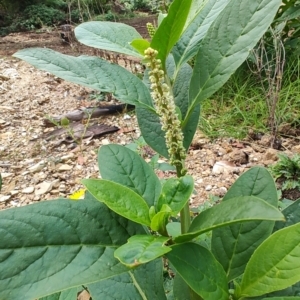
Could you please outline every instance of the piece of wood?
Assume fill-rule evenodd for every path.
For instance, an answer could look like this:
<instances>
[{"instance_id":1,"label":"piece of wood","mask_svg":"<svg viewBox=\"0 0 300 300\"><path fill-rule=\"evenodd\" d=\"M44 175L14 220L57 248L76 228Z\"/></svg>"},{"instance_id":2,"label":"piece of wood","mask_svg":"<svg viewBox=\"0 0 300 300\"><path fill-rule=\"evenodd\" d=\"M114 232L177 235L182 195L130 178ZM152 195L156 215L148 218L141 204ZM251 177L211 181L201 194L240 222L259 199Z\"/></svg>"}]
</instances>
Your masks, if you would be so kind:
<instances>
[{"instance_id":1,"label":"piece of wood","mask_svg":"<svg viewBox=\"0 0 300 300\"><path fill-rule=\"evenodd\" d=\"M90 137L91 138L98 137L106 134L115 132L119 130L119 128L115 126L111 126L104 124L93 124L88 126L83 124L79 122L70 123L70 124L63 128L58 128L39 137L48 141L56 138L60 138L60 143L64 142L69 143L80 140Z\"/></svg>"},{"instance_id":2,"label":"piece of wood","mask_svg":"<svg viewBox=\"0 0 300 300\"><path fill-rule=\"evenodd\" d=\"M114 105L94 107L89 107L82 109L75 110L67 113L63 115L56 116L44 119L44 124L47 128L48 127L56 126L61 124L61 120L66 118L71 122L77 122L90 117L90 119L97 118L101 116L111 114L124 112L122 111L126 110L130 110L134 108L134 106L132 105L125 104L121 104L119 105Z\"/></svg>"}]
</instances>

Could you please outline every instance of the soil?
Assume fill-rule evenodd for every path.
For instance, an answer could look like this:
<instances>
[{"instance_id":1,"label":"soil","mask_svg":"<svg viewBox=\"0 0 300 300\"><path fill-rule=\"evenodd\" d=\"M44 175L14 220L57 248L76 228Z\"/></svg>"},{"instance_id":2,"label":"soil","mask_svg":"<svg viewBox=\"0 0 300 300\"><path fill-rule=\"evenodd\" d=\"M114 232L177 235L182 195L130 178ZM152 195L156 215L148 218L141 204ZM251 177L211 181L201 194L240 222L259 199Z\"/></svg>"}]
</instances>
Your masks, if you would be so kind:
<instances>
[{"instance_id":1,"label":"soil","mask_svg":"<svg viewBox=\"0 0 300 300\"><path fill-rule=\"evenodd\" d=\"M68 196L82 187L79 181L83 178L99 177L99 172L97 164L97 149L103 145L113 143L124 145L132 143L141 136L134 112L123 112L118 114L100 117L91 123L106 124L120 128L118 132L95 138L88 138L74 142L67 143L56 139L48 141L42 136L55 128L45 127L44 120L47 116L56 116L89 106L98 106L99 102L90 99L97 94L93 91L60 79L48 73L36 69L28 64L13 57L12 54L21 49L31 47L47 47L68 55L104 55L92 48L80 44L73 40L71 45L60 40L60 31L47 28L39 32L14 33L0 39L0 140L0 169L3 179L3 184L0 196L0 209L30 204L39 201ZM275 162L279 151L283 151L290 155L300 151L297 139L281 139L281 150L276 150L269 148L270 137L266 135L255 141L249 136L248 140L238 141L231 138L211 141L202 132L198 131L190 148L186 165L188 172L195 178L195 192L191 199L191 206L197 207L212 196L222 197L240 174L252 166L257 165L267 166ZM149 18L128 21L145 37L147 33L145 25ZM156 171L160 179L176 175L169 171ZM150 160L154 153L147 148L143 148L142 152L146 160ZM114 98L108 104L117 102ZM101 101L100 106L107 103Z\"/></svg>"}]
</instances>

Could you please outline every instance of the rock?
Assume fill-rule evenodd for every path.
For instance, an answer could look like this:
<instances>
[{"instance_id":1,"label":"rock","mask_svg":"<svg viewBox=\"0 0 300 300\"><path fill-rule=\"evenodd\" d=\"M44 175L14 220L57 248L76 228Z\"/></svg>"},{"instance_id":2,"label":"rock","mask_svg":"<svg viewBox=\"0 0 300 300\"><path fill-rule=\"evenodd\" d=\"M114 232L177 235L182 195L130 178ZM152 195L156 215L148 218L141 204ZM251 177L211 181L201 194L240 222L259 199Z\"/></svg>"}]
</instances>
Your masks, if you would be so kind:
<instances>
[{"instance_id":1,"label":"rock","mask_svg":"<svg viewBox=\"0 0 300 300\"><path fill-rule=\"evenodd\" d=\"M19 193L19 191L17 190L13 190L9 192L11 193L10 194L13 196Z\"/></svg>"},{"instance_id":2,"label":"rock","mask_svg":"<svg viewBox=\"0 0 300 300\"><path fill-rule=\"evenodd\" d=\"M68 171L72 169L73 167L73 166L65 164L63 164L58 167L58 171Z\"/></svg>"},{"instance_id":3,"label":"rock","mask_svg":"<svg viewBox=\"0 0 300 300\"><path fill-rule=\"evenodd\" d=\"M1 176L4 180L4 178L7 178L15 174L13 173L7 173L3 172L2 174L1 172Z\"/></svg>"},{"instance_id":4,"label":"rock","mask_svg":"<svg viewBox=\"0 0 300 300\"><path fill-rule=\"evenodd\" d=\"M4 202L10 199L11 197L11 195L5 195L7 196L4 195L0 195L0 202Z\"/></svg>"},{"instance_id":5,"label":"rock","mask_svg":"<svg viewBox=\"0 0 300 300\"><path fill-rule=\"evenodd\" d=\"M66 155L65 155L60 158L62 160L60 161L65 161L69 159L74 158L75 154L74 156L74 153L70 153Z\"/></svg>"},{"instance_id":6,"label":"rock","mask_svg":"<svg viewBox=\"0 0 300 300\"><path fill-rule=\"evenodd\" d=\"M233 173L237 168L234 163L227 161L219 161L215 163L213 167L212 172L214 175L218 175L224 173Z\"/></svg>"},{"instance_id":7,"label":"rock","mask_svg":"<svg viewBox=\"0 0 300 300\"><path fill-rule=\"evenodd\" d=\"M10 201L10 204L13 206L20 206L19 201L13 200L14 201Z\"/></svg>"},{"instance_id":8,"label":"rock","mask_svg":"<svg viewBox=\"0 0 300 300\"><path fill-rule=\"evenodd\" d=\"M131 118L131 116L127 114L124 114L123 119L124 120L130 120Z\"/></svg>"},{"instance_id":9,"label":"rock","mask_svg":"<svg viewBox=\"0 0 300 300\"><path fill-rule=\"evenodd\" d=\"M278 151L274 149L270 148L268 148L265 153L264 156L264 161L276 161L278 160L278 156L277 155Z\"/></svg>"},{"instance_id":10,"label":"rock","mask_svg":"<svg viewBox=\"0 0 300 300\"><path fill-rule=\"evenodd\" d=\"M30 194L34 192L34 187L33 186L29 186L29 187L23 189L21 192L25 194Z\"/></svg>"},{"instance_id":11,"label":"rock","mask_svg":"<svg viewBox=\"0 0 300 300\"><path fill-rule=\"evenodd\" d=\"M227 188L225 187L220 187L217 191L218 195L222 197L227 193Z\"/></svg>"},{"instance_id":12,"label":"rock","mask_svg":"<svg viewBox=\"0 0 300 300\"><path fill-rule=\"evenodd\" d=\"M45 161L40 161L40 162L28 168L28 170L32 173L42 170L45 166Z\"/></svg>"},{"instance_id":13,"label":"rock","mask_svg":"<svg viewBox=\"0 0 300 300\"><path fill-rule=\"evenodd\" d=\"M101 141L102 145L107 145L111 143L108 139L104 139Z\"/></svg>"},{"instance_id":14,"label":"rock","mask_svg":"<svg viewBox=\"0 0 300 300\"><path fill-rule=\"evenodd\" d=\"M3 75L10 78L15 78L19 77L18 71L14 68L7 68L9 69L5 69L3 72Z\"/></svg>"},{"instance_id":15,"label":"rock","mask_svg":"<svg viewBox=\"0 0 300 300\"><path fill-rule=\"evenodd\" d=\"M206 191L208 191L212 190L212 185L207 185L205 188Z\"/></svg>"},{"instance_id":16,"label":"rock","mask_svg":"<svg viewBox=\"0 0 300 300\"><path fill-rule=\"evenodd\" d=\"M66 191L66 185L64 184L60 184L58 190L60 191L58 192L62 192Z\"/></svg>"},{"instance_id":17,"label":"rock","mask_svg":"<svg viewBox=\"0 0 300 300\"><path fill-rule=\"evenodd\" d=\"M291 149L292 152L295 153L300 154L300 145L295 145L297 146L293 146Z\"/></svg>"},{"instance_id":18,"label":"rock","mask_svg":"<svg viewBox=\"0 0 300 300\"><path fill-rule=\"evenodd\" d=\"M227 159L231 162L232 162L240 164L247 164L249 159L249 155L245 152L242 150L238 149L234 149L234 150L226 155L226 159ZM224 157L225 159L225 156Z\"/></svg>"},{"instance_id":19,"label":"rock","mask_svg":"<svg viewBox=\"0 0 300 300\"><path fill-rule=\"evenodd\" d=\"M55 181L49 182L45 181L37 185L35 189L35 195L42 195L47 193L50 192L54 185L57 184L58 180L53 180Z\"/></svg>"}]
</instances>

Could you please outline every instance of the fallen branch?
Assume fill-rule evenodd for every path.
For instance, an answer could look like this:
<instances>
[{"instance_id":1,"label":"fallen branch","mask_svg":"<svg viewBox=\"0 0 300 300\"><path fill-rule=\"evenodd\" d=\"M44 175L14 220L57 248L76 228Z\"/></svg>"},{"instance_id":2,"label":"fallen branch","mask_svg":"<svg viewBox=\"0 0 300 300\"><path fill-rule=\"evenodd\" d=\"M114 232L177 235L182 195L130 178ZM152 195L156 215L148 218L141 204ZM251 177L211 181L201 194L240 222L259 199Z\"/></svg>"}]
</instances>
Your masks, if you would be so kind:
<instances>
[{"instance_id":1,"label":"fallen branch","mask_svg":"<svg viewBox=\"0 0 300 300\"><path fill-rule=\"evenodd\" d=\"M65 114L44 119L44 124L47 128L48 127L56 126L61 124L61 120L66 118L71 122L75 122L82 121L80 120L91 118L89 119L97 118L101 116L111 114L124 112L126 110L130 110L134 109L134 105L123 104L119 104L121 105L112 105L100 107L88 107L84 109L75 110Z\"/></svg>"}]
</instances>

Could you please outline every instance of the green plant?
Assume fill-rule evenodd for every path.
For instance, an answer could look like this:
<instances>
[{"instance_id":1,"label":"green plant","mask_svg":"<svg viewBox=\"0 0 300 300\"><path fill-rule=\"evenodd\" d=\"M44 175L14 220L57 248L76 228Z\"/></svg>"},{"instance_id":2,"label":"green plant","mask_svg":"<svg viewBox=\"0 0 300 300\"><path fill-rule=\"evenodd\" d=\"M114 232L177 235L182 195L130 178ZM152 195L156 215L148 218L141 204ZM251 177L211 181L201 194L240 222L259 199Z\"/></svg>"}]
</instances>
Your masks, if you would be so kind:
<instances>
[{"instance_id":1,"label":"green plant","mask_svg":"<svg viewBox=\"0 0 300 300\"><path fill-rule=\"evenodd\" d=\"M269 114L267 123L273 137L271 144L272 147L278 134L278 127L282 120L280 114L280 110L279 106L282 86L284 77L288 72L285 72L286 65L291 66L299 56L299 39L300 28L299 24L300 16L300 2L297 0L285 0L280 7L270 27L269 28L260 40L256 47L253 48L248 60L250 69L258 76L265 98Z\"/></svg>"},{"instance_id":2,"label":"green plant","mask_svg":"<svg viewBox=\"0 0 300 300\"><path fill-rule=\"evenodd\" d=\"M79 147L81 154L83 154L83 150L82 146L83 144L83 140L85 137L88 128L90 124L92 113L93 115L93 110L87 110L85 113L84 120L85 120L84 124L79 124L74 122L70 124L70 120L66 117L62 118L59 122L53 118L49 116L48 118L50 122L51 122L56 126L65 130L72 139ZM80 126L75 126L77 125L82 125Z\"/></svg>"},{"instance_id":3,"label":"green plant","mask_svg":"<svg viewBox=\"0 0 300 300\"><path fill-rule=\"evenodd\" d=\"M275 180L280 180L281 184L281 188L283 191L286 190L291 189L300 188L300 155L297 154L292 157L291 158L286 155L282 154L278 154L279 158L279 160L276 164L271 167L270 168L271 174L274 176Z\"/></svg>"},{"instance_id":4,"label":"green plant","mask_svg":"<svg viewBox=\"0 0 300 300\"><path fill-rule=\"evenodd\" d=\"M147 67L143 81L125 69L96 57L70 57L48 49L27 49L17 52L15 56L65 79L105 92L112 92L117 99L135 106L140 129L147 144L171 162L178 176L161 182L152 169L138 154L125 147L114 145L102 146L98 153L98 163L102 179L86 179L82 181L88 190L84 200L75 202L65 199L43 202L29 206L0 212L0 260L1 264L0 299L31 299L57 293L49 298L74 299L82 284L86 287L94 299L167 299L195 299L216 300L252 298L289 287L300 280L299 264L300 250L299 235L300 227L295 218L288 226L273 233L274 221L281 221L285 218L277 209L277 193L274 182L267 170L257 167L243 174L231 188L220 203L202 212L191 221L188 201L194 188L193 180L184 166L186 154L198 124L200 103L220 88L235 70L247 57L250 50L268 27L282 0L235 0L225 1L213 0L205 2L174 0L150 42L144 39L132 28L123 24L107 22L91 22L80 25L74 30L78 40L91 46L134 56L143 60ZM166 258L175 278L164 285L162 255ZM205 233L211 240L211 249L206 248L197 242ZM196 55L194 70L186 63Z\"/></svg>"}]
</instances>

